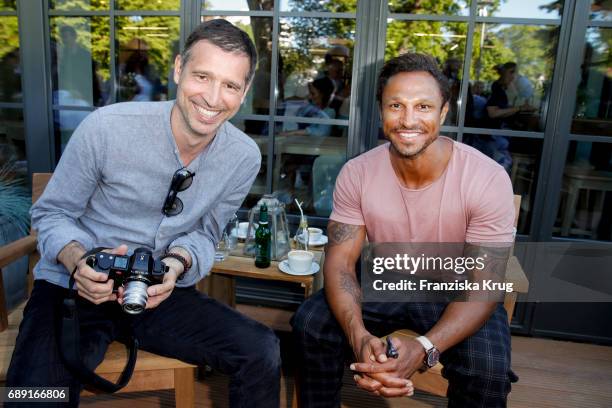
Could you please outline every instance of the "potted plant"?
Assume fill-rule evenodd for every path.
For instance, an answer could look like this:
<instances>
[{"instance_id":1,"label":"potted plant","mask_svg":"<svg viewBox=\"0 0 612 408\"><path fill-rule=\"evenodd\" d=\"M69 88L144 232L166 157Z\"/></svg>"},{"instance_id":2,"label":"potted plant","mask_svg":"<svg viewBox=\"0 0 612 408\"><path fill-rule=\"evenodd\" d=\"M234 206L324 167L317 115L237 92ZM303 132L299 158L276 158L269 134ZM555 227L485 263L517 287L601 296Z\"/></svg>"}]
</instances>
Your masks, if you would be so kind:
<instances>
[{"instance_id":1,"label":"potted plant","mask_svg":"<svg viewBox=\"0 0 612 408\"><path fill-rule=\"evenodd\" d=\"M9 161L0 166L0 247L25 236L29 233L30 221L29 210L31 206L31 195L22 178L18 176L17 167L15 161ZM24 257L2 269L5 291L7 295L7 304L9 308L24 298L26 290L25 281L28 265L27 258Z\"/></svg>"}]
</instances>

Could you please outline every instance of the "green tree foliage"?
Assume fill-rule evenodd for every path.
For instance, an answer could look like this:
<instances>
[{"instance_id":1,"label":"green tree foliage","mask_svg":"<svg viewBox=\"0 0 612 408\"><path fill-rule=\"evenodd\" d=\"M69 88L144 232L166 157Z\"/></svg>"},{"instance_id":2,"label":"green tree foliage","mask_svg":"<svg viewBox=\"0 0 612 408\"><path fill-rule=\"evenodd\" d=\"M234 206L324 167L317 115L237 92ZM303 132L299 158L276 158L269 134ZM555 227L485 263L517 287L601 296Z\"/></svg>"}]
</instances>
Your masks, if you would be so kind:
<instances>
[{"instance_id":1,"label":"green tree foliage","mask_svg":"<svg viewBox=\"0 0 612 408\"><path fill-rule=\"evenodd\" d=\"M470 80L475 81L493 82L499 77L494 67L507 62L514 61L515 57L511 48L506 46L495 34L495 25L477 24L474 33L474 40L472 54L472 61L470 73Z\"/></svg>"},{"instance_id":2,"label":"green tree foliage","mask_svg":"<svg viewBox=\"0 0 612 408\"><path fill-rule=\"evenodd\" d=\"M180 0L115 0L115 8L119 10L178 10L180 6ZM57 10L108 10L109 8L110 0L50 0L50 8Z\"/></svg>"},{"instance_id":3,"label":"green tree foliage","mask_svg":"<svg viewBox=\"0 0 612 408\"><path fill-rule=\"evenodd\" d=\"M389 0L389 11L393 13L403 13L416 14L420 13L427 14L433 14L458 15L462 7L466 8L470 6L464 1L457 1L423 0Z\"/></svg>"},{"instance_id":4,"label":"green tree foliage","mask_svg":"<svg viewBox=\"0 0 612 408\"><path fill-rule=\"evenodd\" d=\"M180 25L180 21L179 17L172 16L168 17L163 16L129 17L120 16L116 18L116 39L118 56L117 60L120 65L124 63L124 58L129 57L129 53L145 50L149 63L160 80L164 83L173 64L174 58L173 43L179 41Z\"/></svg>"},{"instance_id":5,"label":"green tree foliage","mask_svg":"<svg viewBox=\"0 0 612 408\"><path fill-rule=\"evenodd\" d=\"M488 82L495 81L498 77L495 66L508 62L515 62L518 66L519 73L529 79L536 88L536 94L543 95L545 85L550 82L554 66L554 52L557 46L557 36L553 35L556 31L555 27L524 25L487 25L477 24L475 33L470 79ZM480 41L484 29L485 36L484 40Z\"/></svg>"},{"instance_id":6,"label":"green tree foliage","mask_svg":"<svg viewBox=\"0 0 612 408\"><path fill-rule=\"evenodd\" d=\"M115 8L122 10L179 10L180 6L180 0L115 0Z\"/></svg>"},{"instance_id":7,"label":"green tree foliage","mask_svg":"<svg viewBox=\"0 0 612 408\"><path fill-rule=\"evenodd\" d=\"M387 27L386 47L385 56L386 60L407 52L417 52L430 54L436 58L441 64L450 58L457 58L463 61L466 45L467 28L467 23L461 23L430 21L406 21L394 20L389 23Z\"/></svg>"},{"instance_id":8,"label":"green tree foliage","mask_svg":"<svg viewBox=\"0 0 612 408\"><path fill-rule=\"evenodd\" d=\"M0 10L5 11L7 10L12 11L16 10L16 0L0 0Z\"/></svg>"},{"instance_id":9,"label":"green tree foliage","mask_svg":"<svg viewBox=\"0 0 612 408\"><path fill-rule=\"evenodd\" d=\"M295 11L329 12L335 13L344 12L355 12L357 7L357 0L330 0L326 1L314 0L289 0L288 4L290 10Z\"/></svg>"},{"instance_id":10,"label":"green tree foliage","mask_svg":"<svg viewBox=\"0 0 612 408\"><path fill-rule=\"evenodd\" d=\"M116 61L118 65L124 63L130 53L139 50L145 51L150 65L163 84L166 85L169 70L172 66L175 55L177 51L180 31L180 18L175 16L118 16L115 21L116 25L115 38ZM101 81L108 81L110 77L110 18L105 16L75 17L67 17L60 16L51 18L51 34L52 48L59 52L62 43L59 32L60 28L64 25L73 27L77 34L77 41L79 45L90 52L96 65L96 73ZM148 9L174 10L178 8L178 0L156 0L152 1L138 0L122 0L116 2L117 6L127 10ZM108 0L55 0L54 5L57 10L74 10L83 9L87 10L108 9Z\"/></svg>"},{"instance_id":11,"label":"green tree foliage","mask_svg":"<svg viewBox=\"0 0 612 408\"><path fill-rule=\"evenodd\" d=\"M109 0L50 0L49 3L50 5L50 9L65 11L70 10L109 10Z\"/></svg>"},{"instance_id":12,"label":"green tree foliage","mask_svg":"<svg viewBox=\"0 0 612 408\"><path fill-rule=\"evenodd\" d=\"M0 19L0 59L4 58L7 54L13 51L17 51L19 48L19 39L18 20L16 16L2 16Z\"/></svg>"},{"instance_id":13,"label":"green tree foliage","mask_svg":"<svg viewBox=\"0 0 612 408\"><path fill-rule=\"evenodd\" d=\"M512 58L518 65L520 73L530 79L535 79L543 74L549 81L552 74L552 70L554 65L554 51L557 47L557 37L553 38L553 42L548 39L552 37L550 34L554 30L545 26L511 25L503 28L499 31L498 38L505 48L512 50Z\"/></svg>"},{"instance_id":14,"label":"green tree foliage","mask_svg":"<svg viewBox=\"0 0 612 408\"><path fill-rule=\"evenodd\" d=\"M51 44L52 52L59 54L62 46L62 40L60 34L61 27L66 26L73 27L77 34L76 41L82 48L90 52L92 56L92 60L96 62L97 74L102 80L107 81L110 77L110 19L107 17L67 17L59 16L50 18Z\"/></svg>"},{"instance_id":15,"label":"green tree foliage","mask_svg":"<svg viewBox=\"0 0 612 408\"><path fill-rule=\"evenodd\" d=\"M321 67L325 53L335 45L342 45L352 50L354 46L355 31L356 27L355 19L335 18L333 12L354 12L356 8L356 0L331 0L323 3L317 0L289 0L289 8L294 10L330 12L329 18L316 18L296 17L282 18L280 25L280 53L282 60L282 74L284 78L295 75L304 79L312 79L313 74ZM351 64L349 60L345 69L350 69Z\"/></svg>"}]
</instances>

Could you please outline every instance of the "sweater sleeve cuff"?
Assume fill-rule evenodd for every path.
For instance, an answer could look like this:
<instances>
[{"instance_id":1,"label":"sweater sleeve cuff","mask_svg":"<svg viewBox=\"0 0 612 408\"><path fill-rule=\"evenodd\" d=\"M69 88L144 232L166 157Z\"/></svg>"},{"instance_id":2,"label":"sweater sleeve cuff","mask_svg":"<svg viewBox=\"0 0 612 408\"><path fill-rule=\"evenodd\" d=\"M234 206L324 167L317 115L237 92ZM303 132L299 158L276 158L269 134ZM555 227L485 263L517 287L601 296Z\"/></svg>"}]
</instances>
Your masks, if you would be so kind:
<instances>
[{"instance_id":1,"label":"sweater sleeve cuff","mask_svg":"<svg viewBox=\"0 0 612 408\"><path fill-rule=\"evenodd\" d=\"M191 258L191 269L182 275L181 279L176 282L176 287L187 287L192 286L205 277L209 273L213 263L214 255L214 247L212 245L202 245L197 248L179 238L172 243L169 247L180 247L186 250L189 254Z\"/></svg>"},{"instance_id":2,"label":"sweater sleeve cuff","mask_svg":"<svg viewBox=\"0 0 612 408\"><path fill-rule=\"evenodd\" d=\"M56 231L55 238L49 238L47 242L39 243L39 252L47 257L48 260L54 264L58 264L58 255L66 245L73 241L77 241L87 250L93 247L93 239L88 234L77 228L63 228L59 231Z\"/></svg>"}]
</instances>

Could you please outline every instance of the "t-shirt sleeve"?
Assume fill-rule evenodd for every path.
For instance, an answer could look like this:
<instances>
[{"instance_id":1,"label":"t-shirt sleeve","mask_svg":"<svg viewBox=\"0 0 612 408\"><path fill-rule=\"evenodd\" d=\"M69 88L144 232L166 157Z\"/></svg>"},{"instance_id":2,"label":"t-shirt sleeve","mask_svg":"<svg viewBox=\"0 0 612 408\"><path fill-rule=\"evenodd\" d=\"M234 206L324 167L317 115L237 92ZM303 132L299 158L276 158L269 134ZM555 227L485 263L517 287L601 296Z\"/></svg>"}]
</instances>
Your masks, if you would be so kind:
<instances>
[{"instance_id":1,"label":"t-shirt sleeve","mask_svg":"<svg viewBox=\"0 0 612 408\"><path fill-rule=\"evenodd\" d=\"M330 219L341 223L356 225L365 225L364 219L361 206L361 185L362 179L359 172L358 166L355 166L354 163L349 162L344 165L337 178L333 196L333 210Z\"/></svg>"},{"instance_id":2,"label":"t-shirt sleeve","mask_svg":"<svg viewBox=\"0 0 612 408\"><path fill-rule=\"evenodd\" d=\"M470 206L470 213L466 236L466 242L475 243L510 243L514 241L515 230L514 225L515 212L512 186L508 174L501 168L493 174L489 181L483 184L483 188L479 194L473 195Z\"/></svg>"}]
</instances>

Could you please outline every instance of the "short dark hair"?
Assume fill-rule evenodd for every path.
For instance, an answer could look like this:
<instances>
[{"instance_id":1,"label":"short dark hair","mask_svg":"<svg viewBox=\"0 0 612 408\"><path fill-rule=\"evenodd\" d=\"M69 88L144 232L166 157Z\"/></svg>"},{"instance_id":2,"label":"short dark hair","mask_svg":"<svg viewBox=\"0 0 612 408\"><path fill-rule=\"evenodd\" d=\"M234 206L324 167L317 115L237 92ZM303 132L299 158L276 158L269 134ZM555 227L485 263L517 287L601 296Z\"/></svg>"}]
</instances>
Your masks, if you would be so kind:
<instances>
[{"instance_id":1,"label":"short dark hair","mask_svg":"<svg viewBox=\"0 0 612 408\"><path fill-rule=\"evenodd\" d=\"M503 70L517 69L517 63L512 61L509 62L505 62L507 63L503 64Z\"/></svg>"},{"instance_id":2,"label":"short dark hair","mask_svg":"<svg viewBox=\"0 0 612 408\"><path fill-rule=\"evenodd\" d=\"M227 52L244 54L250 59L250 69L245 79L247 84L250 82L254 75L257 62L257 54L255 46L247 33L224 19L211 19L200 24L191 32L186 41L181 55L182 65L186 64L191 56L191 49L193 45L200 41L205 40Z\"/></svg>"},{"instance_id":3,"label":"short dark hair","mask_svg":"<svg viewBox=\"0 0 612 408\"><path fill-rule=\"evenodd\" d=\"M429 55L417 53L405 53L389 60L384 65L379 75L377 93L376 97L379 104L382 104L382 94L390 78L395 75L404 72L416 72L420 71L429 73L437 82L442 98L442 107L450 98L450 89L447 77L443 74L434 58Z\"/></svg>"},{"instance_id":4,"label":"short dark hair","mask_svg":"<svg viewBox=\"0 0 612 408\"><path fill-rule=\"evenodd\" d=\"M327 77L323 77L316 79L310 83L310 84L320 92L322 96L322 102L326 107L329 103L332 95L333 95L335 88L333 81Z\"/></svg>"}]
</instances>

